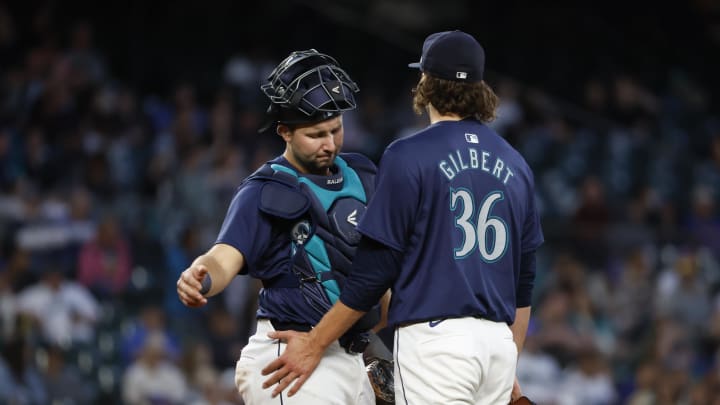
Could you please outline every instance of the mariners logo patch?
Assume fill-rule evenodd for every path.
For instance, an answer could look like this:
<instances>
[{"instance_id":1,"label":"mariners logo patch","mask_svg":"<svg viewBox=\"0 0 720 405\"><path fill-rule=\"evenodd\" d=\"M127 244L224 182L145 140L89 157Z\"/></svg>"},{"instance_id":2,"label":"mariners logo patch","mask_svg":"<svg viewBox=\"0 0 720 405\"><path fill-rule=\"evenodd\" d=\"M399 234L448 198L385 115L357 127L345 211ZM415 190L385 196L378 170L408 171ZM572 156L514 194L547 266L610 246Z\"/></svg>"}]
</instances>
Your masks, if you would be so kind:
<instances>
[{"instance_id":1,"label":"mariners logo patch","mask_svg":"<svg viewBox=\"0 0 720 405\"><path fill-rule=\"evenodd\" d=\"M294 242L299 245L303 245L310 237L310 226L309 221L305 220L299 222L294 225L291 231L291 237Z\"/></svg>"}]
</instances>

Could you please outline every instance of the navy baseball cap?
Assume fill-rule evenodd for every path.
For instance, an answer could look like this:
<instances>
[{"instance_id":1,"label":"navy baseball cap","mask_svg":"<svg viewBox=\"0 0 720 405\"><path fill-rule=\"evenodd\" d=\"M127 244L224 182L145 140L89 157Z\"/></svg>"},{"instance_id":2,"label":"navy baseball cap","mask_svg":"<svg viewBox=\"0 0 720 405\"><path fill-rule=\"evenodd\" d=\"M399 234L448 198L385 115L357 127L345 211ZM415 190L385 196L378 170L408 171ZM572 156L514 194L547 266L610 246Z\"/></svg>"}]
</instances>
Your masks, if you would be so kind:
<instances>
[{"instance_id":1,"label":"navy baseball cap","mask_svg":"<svg viewBox=\"0 0 720 405\"><path fill-rule=\"evenodd\" d=\"M428 36L424 42L420 62L408 64L409 67L418 68L422 71L440 79L463 82L480 82L483 78L485 55L484 50L474 37L462 31L456 30L434 33Z\"/></svg>"}]
</instances>

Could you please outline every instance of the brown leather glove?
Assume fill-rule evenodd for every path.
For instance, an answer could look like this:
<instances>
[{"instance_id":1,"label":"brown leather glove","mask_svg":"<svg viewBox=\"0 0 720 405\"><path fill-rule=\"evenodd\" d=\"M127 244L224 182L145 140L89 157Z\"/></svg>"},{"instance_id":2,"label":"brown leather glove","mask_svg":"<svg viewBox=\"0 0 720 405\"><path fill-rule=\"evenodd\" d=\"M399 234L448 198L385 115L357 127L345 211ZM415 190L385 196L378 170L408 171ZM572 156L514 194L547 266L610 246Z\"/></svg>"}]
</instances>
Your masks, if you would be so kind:
<instances>
[{"instance_id":1,"label":"brown leather glove","mask_svg":"<svg viewBox=\"0 0 720 405\"><path fill-rule=\"evenodd\" d=\"M375 394L378 403L394 404L394 366L392 361L379 358L373 358L367 360L366 369L370 382Z\"/></svg>"}]
</instances>

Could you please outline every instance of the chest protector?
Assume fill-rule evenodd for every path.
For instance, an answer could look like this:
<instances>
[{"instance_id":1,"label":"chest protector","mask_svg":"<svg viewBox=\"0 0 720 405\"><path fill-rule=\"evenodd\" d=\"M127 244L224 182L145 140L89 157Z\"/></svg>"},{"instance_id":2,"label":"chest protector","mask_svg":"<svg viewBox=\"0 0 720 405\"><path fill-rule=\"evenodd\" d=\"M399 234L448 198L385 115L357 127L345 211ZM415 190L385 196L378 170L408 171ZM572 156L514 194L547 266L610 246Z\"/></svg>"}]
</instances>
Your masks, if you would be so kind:
<instances>
[{"instance_id":1,"label":"chest protector","mask_svg":"<svg viewBox=\"0 0 720 405\"><path fill-rule=\"evenodd\" d=\"M318 321L338 299L346 278L351 271L353 258L361 236L356 227L374 190L375 167L370 161L360 155L342 154L335 161L342 176L342 187L338 190L329 190L318 185L310 179L299 175L295 170L279 164L269 164L260 168L250 179L263 181L259 210L269 215L285 220L290 226L292 265L292 273L263 283L266 288L296 286L301 289L307 302L316 314ZM354 326L353 331L367 330L379 321L379 310L372 310Z\"/></svg>"}]
</instances>

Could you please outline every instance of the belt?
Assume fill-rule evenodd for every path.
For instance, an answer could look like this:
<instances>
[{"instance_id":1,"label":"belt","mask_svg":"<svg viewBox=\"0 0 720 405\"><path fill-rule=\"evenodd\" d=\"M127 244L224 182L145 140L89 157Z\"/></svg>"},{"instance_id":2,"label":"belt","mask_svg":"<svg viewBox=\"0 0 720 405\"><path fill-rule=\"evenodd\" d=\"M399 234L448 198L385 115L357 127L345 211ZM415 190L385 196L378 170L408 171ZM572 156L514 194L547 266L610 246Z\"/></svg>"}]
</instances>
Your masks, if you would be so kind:
<instances>
[{"instance_id":1,"label":"belt","mask_svg":"<svg viewBox=\"0 0 720 405\"><path fill-rule=\"evenodd\" d=\"M309 324L300 323L292 322L284 322L273 319L269 319L274 329L278 331L283 331L290 330L304 332L309 332L313 327Z\"/></svg>"},{"instance_id":2,"label":"belt","mask_svg":"<svg viewBox=\"0 0 720 405\"><path fill-rule=\"evenodd\" d=\"M338 341L341 347L343 347L348 354L359 354L364 352L370 341L366 333L354 333L356 334L342 336ZM308 332L313 328L310 324L291 322L285 322L272 319L268 319L275 330L282 331L290 330L304 332Z\"/></svg>"},{"instance_id":3,"label":"belt","mask_svg":"<svg viewBox=\"0 0 720 405\"><path fill-rule=\"evenodd\" d=\"M503 322L501 321L495 321L486 317L485 315L477 314L469 314L467 315L447 316L443 316L435 318L429 318L414 320L404 322L396 323L397 327L403 327L410 326L416 324L431 322L439 323L446 320L451 319L472 318L489 320L495 322Z\"/></svg>"}]
</instances>

